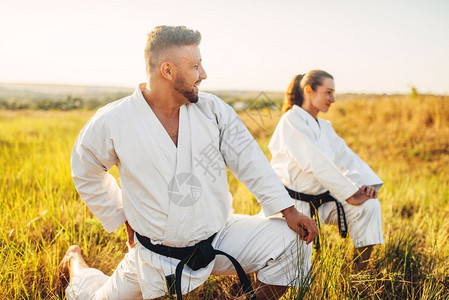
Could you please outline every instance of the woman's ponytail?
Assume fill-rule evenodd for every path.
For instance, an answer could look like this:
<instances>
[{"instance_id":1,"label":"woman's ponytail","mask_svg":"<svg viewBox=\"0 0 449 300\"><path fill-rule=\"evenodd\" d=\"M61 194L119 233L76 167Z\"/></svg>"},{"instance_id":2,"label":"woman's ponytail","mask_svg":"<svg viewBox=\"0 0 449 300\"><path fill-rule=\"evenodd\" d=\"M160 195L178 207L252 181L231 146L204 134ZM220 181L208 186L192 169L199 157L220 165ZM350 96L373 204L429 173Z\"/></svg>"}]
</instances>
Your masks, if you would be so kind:
<instances>
[{"instance_id":1,"label":"woman's ponytail","mask_svg":"<svg viewBox=\"0 0 449 300\"><path fill-rule=\"evenodd\" d=\"M282 109L283 114L292 108L294 104L301 106L304 100L303 94L303 90L301 87L301 81L305 74L299 74L294 77L291 82L285 94L284 101Z\"/></svg>"}]
</instances>

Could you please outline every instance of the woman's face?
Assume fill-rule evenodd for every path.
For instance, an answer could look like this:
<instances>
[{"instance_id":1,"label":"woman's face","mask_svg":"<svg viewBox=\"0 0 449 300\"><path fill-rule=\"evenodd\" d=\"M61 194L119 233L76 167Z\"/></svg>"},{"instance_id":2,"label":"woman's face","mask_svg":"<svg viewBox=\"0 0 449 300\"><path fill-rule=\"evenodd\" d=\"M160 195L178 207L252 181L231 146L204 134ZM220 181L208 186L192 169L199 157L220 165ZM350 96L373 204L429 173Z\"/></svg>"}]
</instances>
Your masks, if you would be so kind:
<instances>
[{"instance_id":1,"label":"woman's face","mask_svg":"<svg viewBox=\"0 0 449 300\"><path fill-rule=\"evenodd\" d=\"M321 112L325 113L330 109L331 104L335 102L334 96L335 88L334 80L327 77L323 79L322 84L317 87L315 91L311 90L309 96L311 106L316 110L316 113Z\"/></svg>"}]
</instances>

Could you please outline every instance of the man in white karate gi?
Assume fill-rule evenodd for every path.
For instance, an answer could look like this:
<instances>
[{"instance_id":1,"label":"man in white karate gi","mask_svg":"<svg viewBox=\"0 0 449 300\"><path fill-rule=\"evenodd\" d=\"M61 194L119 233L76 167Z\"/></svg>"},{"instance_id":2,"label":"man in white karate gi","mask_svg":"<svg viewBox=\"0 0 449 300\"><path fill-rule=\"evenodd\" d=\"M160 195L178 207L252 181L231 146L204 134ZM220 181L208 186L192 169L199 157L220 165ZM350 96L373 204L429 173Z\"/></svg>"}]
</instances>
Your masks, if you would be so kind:
<instances>
[{"instance_id":1,"label":"man in white karate gi","mask_svg":"<svg viewBox=\"0 0 449 300\"><path fill-rule=\"evenodd\" d=\"M199 48L201 33L182 27L158 26L149 34L145 52L148 83L139 85L133 94L103 107L91 118L80 133L72 152L72 177L80 196L108 232L112 232L125 223L128 231L130 250L110 278L100 271L87 266L78 246L71 246L61 264L63 271L71 274L66 292L68 299L127 299L156 298L168 294L175 281L184 295L203 283L210 274L235 274L234 264L224 255L209 257L204 266L195 270L187 264L176 272L181 259L160 253L182 251L206 244L210 251L222 251L236 259L246 272L257 272L258 286L254 289L258 299L271 299L280 297L288 287L305 284L310 266L310 253L304 245L311 242L318 232L314 221L296 210L293 202L257 144L232 108L214 95L199 92L198 86L206 77ZM284 217L270 218L232 214L232 198L228 190L226 167L230 169L258 199L266 216L282 213ZM119 169L121 188L108 172L115 164Z\"/></svg>"}]
</instances>

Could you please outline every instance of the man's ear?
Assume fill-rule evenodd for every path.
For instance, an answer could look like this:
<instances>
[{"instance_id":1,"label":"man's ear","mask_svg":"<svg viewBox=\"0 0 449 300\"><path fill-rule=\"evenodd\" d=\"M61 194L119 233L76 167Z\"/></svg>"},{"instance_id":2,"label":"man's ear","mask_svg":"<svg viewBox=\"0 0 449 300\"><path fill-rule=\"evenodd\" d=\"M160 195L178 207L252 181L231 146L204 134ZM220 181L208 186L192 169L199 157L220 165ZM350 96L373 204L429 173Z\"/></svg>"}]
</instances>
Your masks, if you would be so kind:
<instances>
[{"instance_id":1,"label":"man's ear","mask_svg":"<svg viewBox=\"0 0 449 300\"><path fill-rule=\"evenodd\" d=\"M174 67L175 67L172 63L168 62L163 62L160 67L160 70L163 77L168 80L173 80L174 76Z\"/></svg>"}]
</instances>

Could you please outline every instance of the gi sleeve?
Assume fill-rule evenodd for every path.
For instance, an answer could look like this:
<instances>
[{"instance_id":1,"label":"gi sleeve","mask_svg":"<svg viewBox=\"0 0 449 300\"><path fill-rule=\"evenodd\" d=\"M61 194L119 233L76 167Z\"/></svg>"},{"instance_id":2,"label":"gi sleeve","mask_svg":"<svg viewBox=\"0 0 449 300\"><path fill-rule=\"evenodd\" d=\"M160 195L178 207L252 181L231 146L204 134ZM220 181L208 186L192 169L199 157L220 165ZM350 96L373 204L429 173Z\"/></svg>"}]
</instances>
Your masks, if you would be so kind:
<instances>
[{"instance_id":1,"label":"gi sleeve","mask_svg":"<svg viewBox=\"0 0 449 300\"><path fill-rule=\"evenodd\" d=\"M340 201L344 201L358 191L358 187L348 178L340 170L319 148L314 141L314 135L310 128L293 118L285 118L279 128L280 142L282 146L281 151L286 151L289 155L298 165L303 171L313 174L317 181L325 187Z\"/></svg>"},{"instance_id":2,"label":"gi sleeve","mask_svg":"<svg viewBox=\"0 0 449 300\"><path fill-rule=\"evenodd\" d=\"M237 114L229 105L218 99L218 123L220 131L220 151L228 168L236 177L240 181L254 194L260 204L265 215L270 216L294 205L293 201L288 194L282 184L279 178L272 168L262 151Z\"/></svg>"},{"instance_id":3,"label":"gi sleeve","mask_svg":"<svg viewBox=\"0 0 449 300\"><path fill-rule=\"evenodd\" d=\"M357 155L349 148L344 140L335 132L330 125L332 134L334 140L332 144L335 146L335 150L336 154L335 159L335 163L343 173L343 174L349 178L359 186L366 185L370 185L374 186L378 191L383 184L382 180L378 177L372 169Z\"/></svg>"},{"instance_id":4,"label":"gi sleeve","mask_svg":"<svg viewBox=\"0 0 449 300\"><path fill-rule=\"evenodd\" d=\"M112 232L125 222L126 219L123 208L121 191L114 177L108 171L116 164L118 160L109 131L105 123L101 118L94 116L86 125L81 132L73 148L71 158L72 177L76 188L82 199L108 232Z\"/></svg>"}]
</instances>

